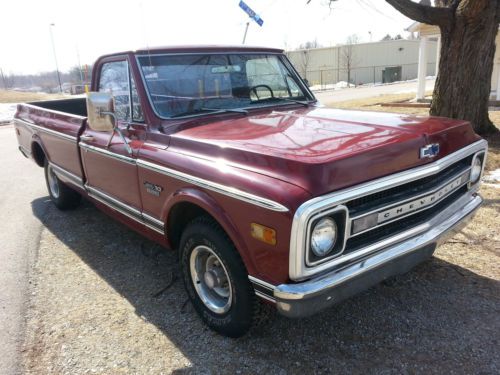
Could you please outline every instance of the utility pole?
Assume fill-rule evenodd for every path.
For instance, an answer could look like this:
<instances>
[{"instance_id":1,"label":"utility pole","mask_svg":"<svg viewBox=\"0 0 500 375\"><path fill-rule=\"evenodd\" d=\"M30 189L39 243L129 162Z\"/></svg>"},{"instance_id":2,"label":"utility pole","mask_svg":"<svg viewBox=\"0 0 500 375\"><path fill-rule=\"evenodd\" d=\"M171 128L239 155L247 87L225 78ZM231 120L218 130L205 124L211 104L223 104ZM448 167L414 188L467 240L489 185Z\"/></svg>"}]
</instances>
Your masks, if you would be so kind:
<instances>
[{"instance_id":1,"label":"utility pole","mask_svg":"<svg viewBox=\"0 0 500 375\"><path fill-rule=\"evenodd\" d=\"M247 22L246 25L243 39L242 44L245 44L248 30L250 22Z\"/></svg>"},{"instance_id":2,"label":"utility pole","mask_svg":"<svg viewBox=\"0 0 500 375\"><path fill-rule=\"evenodd\" d=\"M52 28L56 25L53 23L52 22L49 26L49 28L51 40L53 52L56 68L57 77L60 91L62 94L62 86L59 72L57 59L56 52L53 35Z\"/></svg>"}]
</instances>

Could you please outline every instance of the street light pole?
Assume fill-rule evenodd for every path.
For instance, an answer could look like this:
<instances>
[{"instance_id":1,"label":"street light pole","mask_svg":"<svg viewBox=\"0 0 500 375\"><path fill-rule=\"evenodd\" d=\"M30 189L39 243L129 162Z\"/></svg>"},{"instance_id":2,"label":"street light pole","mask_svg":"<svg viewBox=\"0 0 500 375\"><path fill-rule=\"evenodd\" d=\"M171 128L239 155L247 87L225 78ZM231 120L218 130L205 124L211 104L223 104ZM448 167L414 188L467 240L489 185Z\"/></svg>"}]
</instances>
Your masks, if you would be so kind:
<instances>
[{"instance_id":1,"label":"street light pole","mask_svg":"<svg viewBox=\"0 0 500 375\"><path fill-rule=\"evenodd\" d=\"M57 77L60 91L62 94L62 86L59 72L57 59L56 52L53 35L52 28L56 25L53 23L51 23L49 27L50 34L53 52L56 68Z\"/></svg>"}]
</instances>

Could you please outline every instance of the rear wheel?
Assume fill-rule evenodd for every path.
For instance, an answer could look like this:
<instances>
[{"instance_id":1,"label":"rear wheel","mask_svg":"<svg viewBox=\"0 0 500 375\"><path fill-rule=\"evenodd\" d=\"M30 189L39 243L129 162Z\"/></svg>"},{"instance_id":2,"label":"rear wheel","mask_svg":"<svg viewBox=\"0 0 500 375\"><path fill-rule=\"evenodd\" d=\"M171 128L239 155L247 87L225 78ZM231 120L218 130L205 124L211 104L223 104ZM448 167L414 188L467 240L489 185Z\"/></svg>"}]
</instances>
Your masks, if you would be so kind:
<instances>
[{"instance_id":1,"label":"rear wheel","mask_svg":"<svg viewBox=\"0 0 500 375\"><path fill-rule=\"evenodd\" d=\"M208 217L201 217L192 221L187 227L182 236L180 246L180 257L184 284L189 297L195 309L204 322L212 329L223 335L236 338L245 334L260 316L261 302L257 300L254 290L249 281L246 269L235 247L220 226Z\"/></svg>"},{"instance_id":2,"label":"rear wheel","mask_svg":"<svg viewBox=\"0 0 500 375\"><path fill-rule=\"evenodd\" d=\"M50 197L52 201L56 206L58 208L62 210L75 209L80 203L81 199L81 195L67 186L59 180L53 168L46 159L44 167L45 171L45 176L47 187Z\"/></svg>"}]
</instances>

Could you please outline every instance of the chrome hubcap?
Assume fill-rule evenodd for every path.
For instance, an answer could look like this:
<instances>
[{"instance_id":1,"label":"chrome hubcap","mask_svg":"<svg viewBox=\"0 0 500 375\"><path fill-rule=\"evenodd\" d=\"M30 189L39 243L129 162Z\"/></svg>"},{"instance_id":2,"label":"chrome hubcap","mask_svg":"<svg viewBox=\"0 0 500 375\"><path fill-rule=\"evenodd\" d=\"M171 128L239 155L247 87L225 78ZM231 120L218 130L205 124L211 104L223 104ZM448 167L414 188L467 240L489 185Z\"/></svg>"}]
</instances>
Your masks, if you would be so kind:
<instances>
[{"instance_id":1,"label":"chrome hubcap","mask_svg":"<svg viewBox=\"0 0 500 375\"><path fill-rule=\"evenodd\" d=\"M52 167L49 164L48 171L48 177L49 187L50 191L54 198L58 198L59 196L59 184L56 176Z\"/></svg>"},{"instance_id":2,"label":"chrome hubcap","mask_svg":"<svg viewBox=\"0 0 500 375\"><path fill-rule=\"evenodd\" d=\"M198 295L207 308L216 313L222 314L226 312L230 309L232 302L232 290L227 271L220 258L207 246L200 245L193 250L190 257L190 271L193 284Z\"/></svg>"}]
</instances>

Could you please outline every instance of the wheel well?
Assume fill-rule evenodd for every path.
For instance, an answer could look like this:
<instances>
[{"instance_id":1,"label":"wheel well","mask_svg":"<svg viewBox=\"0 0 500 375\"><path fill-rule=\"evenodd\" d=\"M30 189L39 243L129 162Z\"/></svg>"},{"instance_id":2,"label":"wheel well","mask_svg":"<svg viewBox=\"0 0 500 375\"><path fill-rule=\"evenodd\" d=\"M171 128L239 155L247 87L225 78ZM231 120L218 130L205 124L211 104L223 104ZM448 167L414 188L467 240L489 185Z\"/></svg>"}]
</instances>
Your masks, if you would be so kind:
<instances>
[{"instance_id":1,"label":"wheel well","mask_svg":"<svg viewBox=\"0 0 500 375\"><path fill-rule=\"evenodd\" d=\"M37 165L41 167L44 167L46 157L44 152L41 146L36 142L35 141L32 145L32 152L33 158Z\"/></svg>"},{"instance_id":2,"label":"wheel well","mask_svg":"<svg viewBox=\"0 0 500 375\"><path fill-rule=\"evenodd\" d=\"M207 211L193 203L187 202L181 202L174 205L169 212L167 223L167 236L173 249L178 249L183 230L191 221L200 216L209 216L217 222Z\"/></svg>"}]
</instances>

